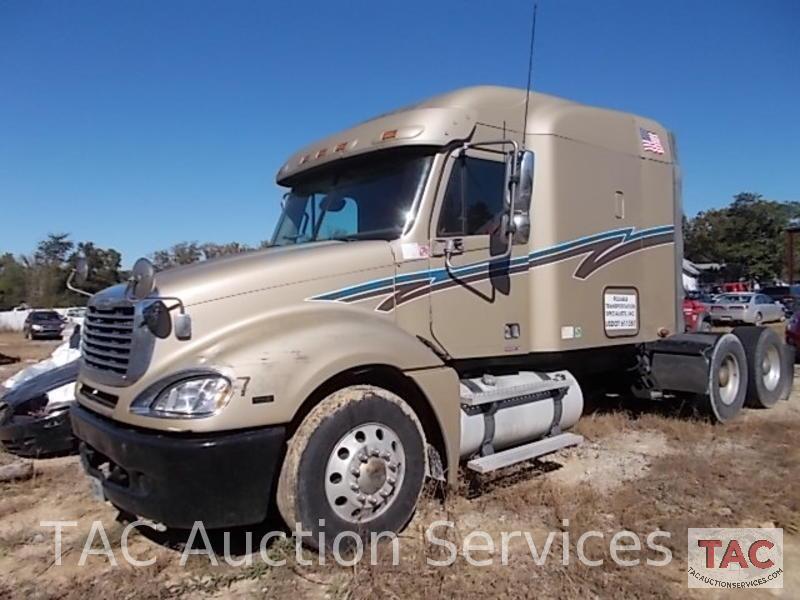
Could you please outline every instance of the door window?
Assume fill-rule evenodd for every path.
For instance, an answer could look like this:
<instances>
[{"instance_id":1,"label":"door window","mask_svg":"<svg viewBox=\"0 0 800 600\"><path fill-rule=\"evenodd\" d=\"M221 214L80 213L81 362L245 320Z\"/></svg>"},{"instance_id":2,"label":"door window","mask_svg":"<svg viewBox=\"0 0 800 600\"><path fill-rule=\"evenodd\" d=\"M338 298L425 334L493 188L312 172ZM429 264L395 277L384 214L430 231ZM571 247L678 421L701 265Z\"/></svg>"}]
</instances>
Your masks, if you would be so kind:
<instances>
[{"instance_id":1,"label":"door window","mask_svg":"<svg viewBox=\"0 0 800 600\"><path fill-rule=\"evenodd\" d=\"M505 163L470 157L461 157L455 160L447 186L437 229L437 236L455 236L490 235L500 227L505 208L504 203Z\"/></svg>"}]
</instances>

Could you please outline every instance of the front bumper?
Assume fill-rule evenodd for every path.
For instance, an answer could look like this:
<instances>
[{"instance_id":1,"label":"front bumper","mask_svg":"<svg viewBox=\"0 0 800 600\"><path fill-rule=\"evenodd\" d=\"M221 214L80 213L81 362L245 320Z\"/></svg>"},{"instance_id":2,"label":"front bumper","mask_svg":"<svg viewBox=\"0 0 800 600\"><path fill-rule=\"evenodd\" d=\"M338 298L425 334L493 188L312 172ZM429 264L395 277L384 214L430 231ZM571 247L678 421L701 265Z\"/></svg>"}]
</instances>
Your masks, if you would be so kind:
<instances>
[{"instance_id":1,"label":"front bumper","mask_svg":"<svg viewBox=\"0 0 800 600\"><path fill-rule=\"evenodd\" d=\"M63 327L59 328L49 328L38 330L31 329L30 332L32 336L41 337L58 337L63 335L64 328Z\"/></svg>"},{"instance_id":2,"label":"front bumper","mask_svg":"<svg viewBox=\"0 0 800 600\"><path fill-rule=\"evenodd\" d=\"M281 426L213 434L178 434L142 429L124 425L100 416L77 404L72 407L72 428L80 441L81 459L88 474L101 480L105 497L121 511L178 528L191 528L195 521L202 521L205 528L223 528L260 523L266 518L284 451L285 429Z\"/></svg>"},{"instance_id":3,"label":"front bumper","mask_svg":"<svg viewBox=\"0 0 800 600\"><path fill-rule=\"evenodd\" d=\"M77 441L72 433L68 410L54 414L41 416L19 415L13 415L0 426L0 444L8 452L25 458L41 458L60 455L72 452L77 448Z\"/></svg>"}]
</instances>

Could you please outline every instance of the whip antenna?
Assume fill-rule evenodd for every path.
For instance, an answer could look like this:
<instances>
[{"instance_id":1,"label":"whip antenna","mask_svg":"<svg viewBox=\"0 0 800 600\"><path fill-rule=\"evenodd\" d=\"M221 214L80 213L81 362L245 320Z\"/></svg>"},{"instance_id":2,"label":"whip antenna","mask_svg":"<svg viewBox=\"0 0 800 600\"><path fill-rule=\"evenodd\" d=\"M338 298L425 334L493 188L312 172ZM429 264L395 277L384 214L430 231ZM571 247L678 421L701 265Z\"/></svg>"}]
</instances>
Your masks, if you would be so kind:
<instances>
[{"instance_id":1,"label":"whip antenna","mask_svg":"<svg viewBox=\"0 0 800 600\"><path fill-rule=\"evenodd\" d=\"M527 80L523 128L523 149L526 145L528 112L531 88L532 84L532 76L535 34L538 2L534 2L533 7L530 39L529 58Z\"/></svg>"}]
</instances>

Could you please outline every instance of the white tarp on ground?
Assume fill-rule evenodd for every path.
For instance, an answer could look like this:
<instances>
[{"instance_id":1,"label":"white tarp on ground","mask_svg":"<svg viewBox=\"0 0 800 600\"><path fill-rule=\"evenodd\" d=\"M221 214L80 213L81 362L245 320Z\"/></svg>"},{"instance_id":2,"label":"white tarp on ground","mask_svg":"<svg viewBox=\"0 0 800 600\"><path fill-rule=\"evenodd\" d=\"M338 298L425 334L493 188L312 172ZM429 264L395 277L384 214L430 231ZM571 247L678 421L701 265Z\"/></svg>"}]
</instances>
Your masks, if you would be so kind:
<instances>
[{"instance_id":1,"label":"white tarp on ground","mask_svg":"<svg viewBox=\"0 0 800 600\"><path fill-rule=\"evenodd\" d=\"M80 350L75 348L70 348L70 343L68 341L57 347L49 357L20 371L2 383L2 387L9 389L13 388L30 379L40 374L73 361L80 357Z\"/></svg>"}]
</instances>

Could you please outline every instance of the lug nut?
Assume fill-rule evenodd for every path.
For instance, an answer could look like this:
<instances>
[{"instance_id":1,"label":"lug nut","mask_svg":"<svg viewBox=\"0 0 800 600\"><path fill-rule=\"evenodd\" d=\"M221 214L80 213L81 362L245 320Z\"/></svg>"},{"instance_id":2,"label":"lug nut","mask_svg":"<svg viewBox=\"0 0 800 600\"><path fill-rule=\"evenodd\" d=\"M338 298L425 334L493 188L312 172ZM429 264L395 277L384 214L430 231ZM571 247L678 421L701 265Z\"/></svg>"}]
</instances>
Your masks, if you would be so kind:
<instances>
[{"instance_id":1,"label":"lug nut","mask_svg":"<svg viewBox=\"0 0 800 600\"><path fill-rule=\"evenodd\" d=\"M379 503L379 499L373 496L370 496L368 500L373 506L377 505Z\"/></svg>"},{"instance_id":2,"label":"lug nut","mask_svg":"<svg viewBox=\"0 0 800 600\"><path fill-rule=\"evenodd\" d=\"M367 499L365 495L360 493L357 497L357 500L362 503L365 503Z\"/></svg>"},{"instance_id":3,"label":"lug nut","mask_svg":"<svg viewBox=\"0 0 800 600\"><path fill-rule=\"evenodd\" d=\"M362 453L359 455L359 459L362 463L366 463L368 460L368 456L366 453Z\"/></svg>"},{"instance_id":4,"label":"lug nut","mask_svg":"<svg viewBox=\"0 0 800 600\"><path fill-rule=\"evenodd\" d=\"M353 492L358 492L360 488L359 487L356 483L351 483L350 488Z\"/></svg>"},{"instance_id":5,"label":"lug nut","mask_svg":"<svg viewBox=\"0 0 800 600\"><path fill-rule=\"evenodd\" d=\"M387 498L389 497L391 492L388 490L382 490L381 489L380 494L383 498Z\"/></svg>"},{"instance_id":6,"label":"lug nut","mask_svg":"<svg viewBox=\"0 0 800 600\"><path fill-rule=\"evenodd\" d=\"M360 469L356 467L355 467L351 469L351 474L355 477L359 477L360 473Z\"/></svg>"},{"instance_id":7,"label":"lug nut","mask_svg":"<svg viewBox=\"0 0 800 600\"><path fill-rule=\"evenodd\" d=\"M384 451L381 455L381 458L385 459L383 460L389 461L391 457L391 455L388 451Z\"/></svg>"},{"instance_id":8,"label":"lug nut","mask_svg":"<svg viewBox=\"0 0 800 600\"><path fill-rule=\"evenodd\" d=\"M370 452L370 454L374 457L380 456L379 455L379 450L377 449L372 449Z\"/></svg>"},{"instance_id":9,"label":"lug nut","mask_svg":"<svg viewBox=\"0 0 800 600\"><path fill-rule=\"evenodd\" d=\"M388 465L388 469L392 471L396 471L397 469L397 464L395 463L389 463Z\"/></svg>"},{"instance_id":10,"label":"lug nut","mask_svg":"<svg viewBox=\"0 0 800 600\"><path fill-rule=\"evenodd\" d=\"M392 486L394 486L396 482L396 478L394 477L388 477L387 479L387 483Z\"/></svg>"}]
</instances>

